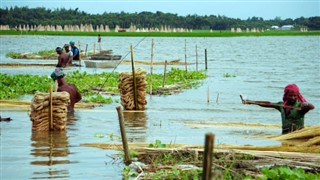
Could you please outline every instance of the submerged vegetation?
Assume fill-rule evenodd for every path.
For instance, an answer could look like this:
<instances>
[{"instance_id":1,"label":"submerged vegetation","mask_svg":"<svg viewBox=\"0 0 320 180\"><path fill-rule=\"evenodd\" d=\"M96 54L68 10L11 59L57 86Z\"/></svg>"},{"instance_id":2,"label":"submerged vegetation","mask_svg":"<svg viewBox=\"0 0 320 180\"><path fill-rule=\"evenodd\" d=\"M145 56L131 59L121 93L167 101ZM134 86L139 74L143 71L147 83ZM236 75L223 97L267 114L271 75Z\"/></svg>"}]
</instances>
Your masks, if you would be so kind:
<instances>
[{"instance_id":1,"label":"submerged vegetation","mask_svg":"<svg viewBox=\"0 0 320 180\"><path fill-rule=\"evenodd\" d=\"M46 60L50 59L50 60L59 58L58 57L58 55L54 49L52 50L43 50L36 52L19 53L15 52L8 52L6 55L7 58L18 59L41 59ZM87 57L93 54L93 52L85 52L81 51L81 59L83 60L89 58Z\"/></svg>"},{"instance_id":2,"label":"submerged vegetation","mask_svg":"<svg viewBox=\"0 0 320 180\"><path fill-rule=\"evenodd\" d=\"M10 52L6 54L7 59L8 58L19 59L31 59L29 58L36 59L57 59L58 56L55 50L42 50L42 51L26 53L22 53Z\"/></svg>"},{"instance_id":3,"label":"submerged vegetation","mask_svg":"<svg viewBox=\"0 0 320 180\"><path fill-rule=\"evenodd\" d=\"M109 73L104 72L100 74L89 74L85 72L74 71L68 74L65 78L68 83L74 84L77 86L81 93L85 102L96 102L109 104L115 101L110 97L104 96L107 94L119 94L118 85L119 73L115 72ZM27 75L12 75L4 74L0 73L0 86L2 87L2 91L0 93L0 99L17 99L23 95L29 95L33 94L37 91L44 92L49 92L49 86L54 84L53 80L49 76ZM205 79L207 76L204 71L189 71L181 70L176 68L172 68L166 75L165 85L181 84L180 88L184 89L196 87L201 83L197 80ZM155 91L160 88L162 88L163 80L163 74L152 74L152 87ZM147 92L149 92L151 75L147 73L147 79L148 87Z\"/></svg>"}]
</instances>

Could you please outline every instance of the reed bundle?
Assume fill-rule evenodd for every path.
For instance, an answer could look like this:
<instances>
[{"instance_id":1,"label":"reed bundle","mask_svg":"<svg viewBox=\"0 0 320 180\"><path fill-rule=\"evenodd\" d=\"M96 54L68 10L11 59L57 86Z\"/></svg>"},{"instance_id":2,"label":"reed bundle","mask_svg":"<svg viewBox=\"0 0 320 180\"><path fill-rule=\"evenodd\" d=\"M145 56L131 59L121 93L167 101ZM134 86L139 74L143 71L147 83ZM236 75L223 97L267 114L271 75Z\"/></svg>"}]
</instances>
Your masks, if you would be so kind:
<instances>
[{"instance_id":1,"label":"reed bundle","mask_svg":"<svg viewBox=\"0 0 320 180\"><path fill-rule=\"evenodd\" d=\"M293 132L273 138L276 140L304 140L304 142L299 144L298 146L305 146L320 145L320 126L310 126L312 127L307 127Z\"/></svg>"},{"instance_id":2,"label":"reed bundle","mask_svg":"<svg viewBox=\"0 0 320 180\"><path fill-rule=\"evenodd\" d=\"M50 129L50 112L51 114L50 107L50 95L51 94L47 93L36 92L31 102L31 110L29 114L30 118L32 122L32 130L35 131L49 131ZM65 92L53 92L52 95L52 121L53 125L52 126L53 130L64 130L66 126L67 118L67 107L69 103L70 99L69 97L69 93Z\"/></svg>"},{"instance_id":3,"label":"reed bundle","mask_svg":"<svg viewBox=\"0 0 320 180\"><path fill-rule=\"evenodd\" d=\"M133 76L131 72L124 72L120 74L119 81L120 81L118 87L120 92L121 100L121 104L124 108L126 110L144 110L147 103L146 98L146 90L147 86L146 75L146 71L143 69L137 69L135 72L136 81L137 87L137 107L135 107L134 96L134 89Z\"/></svg>"}]
</instances>

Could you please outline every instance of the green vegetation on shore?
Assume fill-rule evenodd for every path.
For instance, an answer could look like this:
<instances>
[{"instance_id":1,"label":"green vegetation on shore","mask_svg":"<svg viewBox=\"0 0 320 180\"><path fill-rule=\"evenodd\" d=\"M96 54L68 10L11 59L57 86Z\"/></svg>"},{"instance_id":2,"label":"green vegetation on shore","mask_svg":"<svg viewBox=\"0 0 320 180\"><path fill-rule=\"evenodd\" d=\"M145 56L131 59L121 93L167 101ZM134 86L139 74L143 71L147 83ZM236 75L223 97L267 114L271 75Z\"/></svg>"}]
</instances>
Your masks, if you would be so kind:
<instances>
[{"instance_id":1,"label":"green vegetation on shore","mask_svg":"<svg viewBox=\"0 0 320 180\"><path fill-rule=\"evenodd\" d=\"M88 74L85 72L73 71L75 72L68 73L65 78L68 83L75 84L78 88L83 96L83 100L89 102L97 102L104 103L108 104L112 102L109 97L105 97L100 94L115 94L119 93L118 87L119 81L119 73L115 72L111 73L104 72L100 74ZM49 92L49 86L53 85L53 81L50 77L46 76L30 75L27 74L23 75L12 75L4 74L0 73L0 86L2 87L2 91L0 93L0 100L9 99L17 99L23 95L33 95L36 91L45 92ZM180 88L184 89L196 87L201 83L197 80L205 79L207 76L204 71L188 71L172 68L166 75L166 80L165 85L172 85L179 84ZM163 78L163 74L152 74L152 85L153 91L155 91L162 88ZM151 75L149 74L146 75L148 85L147 88L147 92L149 92ZM166 92L162 92L161 94L166 94Z\"/></svg>"},{"instance_id":2,"label":"green vegetation on shore","mask_svg":"<svg viewBox=\"0 0 320 180\"><path fill-rule=\"evenodd\" d=\"M107 36L142 37L227 37L250 36L320 36L320 31L310 31L306 32L294 31L276 31L254 32L239 32L223 31L219 31L199 30L195 30L191 32L73 32L41 31L22 31L8 30L0 31L0 35L39 35L62 36L97 36L99 33L103 36Z\"/></svg>"}]
</instances>

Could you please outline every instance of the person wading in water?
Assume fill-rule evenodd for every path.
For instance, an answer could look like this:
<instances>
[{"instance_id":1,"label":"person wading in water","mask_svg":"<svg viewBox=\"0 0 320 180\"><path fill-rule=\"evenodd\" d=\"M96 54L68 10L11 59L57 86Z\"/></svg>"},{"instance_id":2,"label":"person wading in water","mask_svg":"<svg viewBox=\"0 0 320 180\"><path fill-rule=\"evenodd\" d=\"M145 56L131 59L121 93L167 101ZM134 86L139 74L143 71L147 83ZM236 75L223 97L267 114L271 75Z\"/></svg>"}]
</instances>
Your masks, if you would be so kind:
<instances>
[{"instance_id":1,"label":"person wading in water","mask_svg":"<svg viewBox=\"0 0 320 180\"><path fill-rule=\"evenodd\" d=\"M74 112L74 107L75 103L79 102L82 98L82 97L79 91L75 85L67 83L64 78L65 74L62 70L63 69L56 68L55 71L52 72L51 77L54 81L57 81L58 85L57 93L58 92L62 92L64 91L69 93L70 97L70 103L68 106L68 112Z\"/></svg>"},{"instance_id":2,"label":"person wading in water","mask_svg":"<svg viewBox=\"0 0 320 180\"><path fill-rule=\"evenodd\" d=\"M315 108L312 104L307 102L303 96L300 93L298 86L295 84L288 84L284 89L283 99L284 100L277 103L272 103L268 101L256 101L246 100L242 99L242 103L245 104L253 104L268 108L274 108L281 112L282 126L282 134L286 134L300 129L304 128L304 117L307 112Z\"/></svg>"}]
</instances>

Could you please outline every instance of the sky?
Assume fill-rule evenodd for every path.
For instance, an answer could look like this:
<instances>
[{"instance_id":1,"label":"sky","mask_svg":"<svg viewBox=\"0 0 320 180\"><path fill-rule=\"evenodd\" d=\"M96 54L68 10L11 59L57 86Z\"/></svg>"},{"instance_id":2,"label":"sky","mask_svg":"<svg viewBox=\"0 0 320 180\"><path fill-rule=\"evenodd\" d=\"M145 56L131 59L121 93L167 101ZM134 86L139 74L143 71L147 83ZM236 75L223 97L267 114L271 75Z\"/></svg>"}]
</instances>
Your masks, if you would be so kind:
<instances>
[{"instance_id":1,"label":"sky","mask_svg":"<svg viewBox=\"0 0 320 180\"><path fill-rule=\"evenodd\" d=\"M21 7L29 6L29 8L42 7L49 9L55 9L59 8L74 9L79 8L79 11L83 11L92 14L99 14L112 12L117 13L123 12L130 13L139 13L144 11L153 12L160 11L164 13L172 13L180 16L195 15L203 16L208 15L224 16L232 18L239 18L244 20L253 17L261 17L265 20L276 19L274 18L279 17L283 20L289 18L295 19L303 16L306 18L316 16L320 16L320 0L59 0L61 1L53 0L1 0L1 8L12 7L16 6Z\"/></svg>"}]
</instances>

